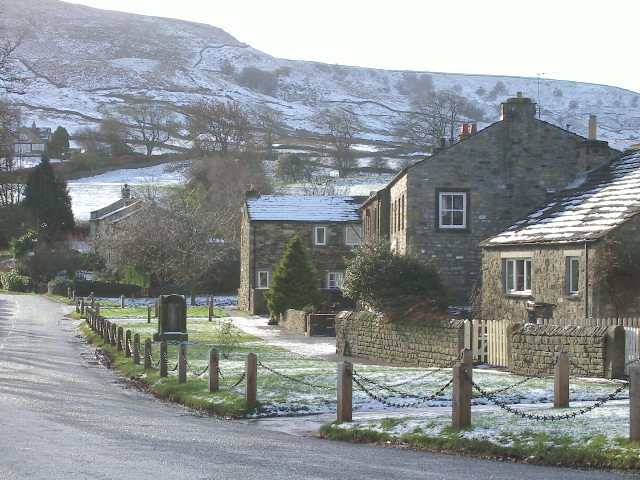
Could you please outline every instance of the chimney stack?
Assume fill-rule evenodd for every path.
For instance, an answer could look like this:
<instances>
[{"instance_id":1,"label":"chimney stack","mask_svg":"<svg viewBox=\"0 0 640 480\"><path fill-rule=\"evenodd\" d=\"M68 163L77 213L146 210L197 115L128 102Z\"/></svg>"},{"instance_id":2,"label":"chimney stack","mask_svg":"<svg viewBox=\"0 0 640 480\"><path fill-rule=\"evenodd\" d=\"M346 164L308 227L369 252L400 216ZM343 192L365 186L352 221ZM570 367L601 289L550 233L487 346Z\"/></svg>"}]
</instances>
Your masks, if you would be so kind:
<instances>
[{"instance_id":1,"label":"chimney stack","mask_svg":"<svg viewBox=\"0 0 640 480\"><path fill-rule=\"evenodd\" d=\"M597 140L597 116L595 115L590 115L589 117L588 132L588 139L591 140Z\"/></svg>"},{"instance_id":2,"label":"chimney stack","mask_svg":"<svg viewBox=\"0 0 640 480\"><path fill-rule=\"evenodd\" d=\"M536 104L530 99L522 96L522 92L517 92L516 97L507 99L506 101L501 104L501 120L506 121L529 121L535 118L536 112Z\"/></svg>"}]
</instances>

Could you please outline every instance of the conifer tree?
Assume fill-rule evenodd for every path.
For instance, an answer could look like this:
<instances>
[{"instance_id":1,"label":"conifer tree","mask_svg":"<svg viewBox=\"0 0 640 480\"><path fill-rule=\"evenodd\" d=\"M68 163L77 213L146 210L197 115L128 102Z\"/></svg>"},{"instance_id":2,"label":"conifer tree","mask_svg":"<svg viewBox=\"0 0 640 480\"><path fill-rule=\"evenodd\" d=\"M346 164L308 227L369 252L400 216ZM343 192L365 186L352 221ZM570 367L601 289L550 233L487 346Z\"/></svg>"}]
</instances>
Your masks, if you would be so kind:
<instances>
[{"instance_id":1,"label":"conifer tree","mask_svg":"<svg viewBox=\"0 0 640 480\"><path fill-rule=\"evenodd\" d=\"M319 307L322 302L317 274L310 262L305 249L300 238L296 235L289 242L271 280L270 287L264 294L267 301L267 306L272 316L278 318L288 309L301 309L309 307Z\"/></svg>"},{"instance_id":2,"label":"conifer tree","mask_svg":"<svg viewBox=\"0 0 640 480\"><path fill-rule=\"evenodd\" d=\"M65 181L57 178L48 158L43 156L41 162L28 176L24 192L24 197L22 204L30 211L37 222L39 232L49 241L59 234L70 232L75 226L71 205L71 200L66 189L67 185Z\"/></svg>"},{"instance_id":3,"label":"conifer tree","mask_svg":"<svg viewBox=\"0 0 640 480\"><path fill-rule=\"evenodd\" d=\"M60 157L69 150L69 135L67 131L64 127L58 126L54 132L47 148L48 155L56 158Z\"/></svg>"}]
</instances>

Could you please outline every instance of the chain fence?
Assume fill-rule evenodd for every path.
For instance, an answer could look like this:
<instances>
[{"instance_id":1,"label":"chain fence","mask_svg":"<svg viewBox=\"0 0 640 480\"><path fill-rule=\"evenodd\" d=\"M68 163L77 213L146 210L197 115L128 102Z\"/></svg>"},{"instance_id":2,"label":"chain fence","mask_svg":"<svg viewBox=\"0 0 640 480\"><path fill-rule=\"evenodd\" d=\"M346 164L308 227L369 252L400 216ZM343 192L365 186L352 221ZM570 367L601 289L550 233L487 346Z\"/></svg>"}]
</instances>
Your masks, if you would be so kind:
<instances>
[{"instance_id":1,"label":"chain fence","mask_svg":"<svg viewBox=\"0 0 640 480\"><path fill-rule=\"evenodd\" d=\"M272 368L268 366L263 364L262 362L258 362L257 365L274 374L281 377L293 382L301 384L314 388L321 390L326 390L331 391L335 390L335 387L329 387L322 385L314 384L304 380L279 372Z\"/></svg>"}]
</instances>

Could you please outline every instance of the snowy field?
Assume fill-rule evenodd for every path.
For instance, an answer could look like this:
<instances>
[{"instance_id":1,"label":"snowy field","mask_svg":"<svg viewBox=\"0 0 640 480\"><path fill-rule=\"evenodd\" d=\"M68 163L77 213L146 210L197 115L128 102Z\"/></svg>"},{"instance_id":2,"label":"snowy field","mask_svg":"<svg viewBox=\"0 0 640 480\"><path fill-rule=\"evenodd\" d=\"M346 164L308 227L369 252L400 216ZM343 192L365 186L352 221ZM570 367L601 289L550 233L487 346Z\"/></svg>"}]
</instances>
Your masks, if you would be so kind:
<instances>
[{"instance_id":1,"label":"snowy field","mask_svg":"<svg viewBox=\"0 0 640 480\"><path fill-rule=\"evenodd\" d=\"M165 165L157 165L151 167L132 169L124 169L111 171L100 175L73 180L68 182L68 190L71 196L73 213L76 221L88 221L90 212L104 207L118 200L121 196L121 189L126 182L131 188L133 196L144 189L178 184L183 180L180 172L164 172Z\"/></svg>"}]
</instances>

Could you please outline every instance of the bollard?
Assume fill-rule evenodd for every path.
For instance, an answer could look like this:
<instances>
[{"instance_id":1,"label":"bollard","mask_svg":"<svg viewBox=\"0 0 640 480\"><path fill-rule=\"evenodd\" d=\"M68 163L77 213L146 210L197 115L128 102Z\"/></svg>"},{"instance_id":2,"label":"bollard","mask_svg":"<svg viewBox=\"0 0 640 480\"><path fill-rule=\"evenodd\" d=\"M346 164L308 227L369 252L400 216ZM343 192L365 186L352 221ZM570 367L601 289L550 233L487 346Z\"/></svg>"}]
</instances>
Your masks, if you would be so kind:
<instances>
[{"instance_id":1,"label":"bollard","mask_svg":"<svg viewBox=\"0 0 640 480\"><path fill-rule=\"evenodd\" d=\"M151 306L147 306L147 323L150 323L151 321Z\"/></svg>"},{"instance_id":2,"label":"bollard","mask_svg":"<svg viewBox=\"0 0 640 480\"><path fill-rule=\"evenodd\" d=\"M472 355L471 349L462 349L462 359L453 368L453 385L452 408L452 427L456 429L466 428L471 425L471 409L472 387L472 374L473 370Z\"/></svg>"},{"instance_id":3,"label":"bollard","mask_svg":"<svg viewBox=\"0 0 640 480\"><path fill-rule=\"evenodd\" d=\"M116 346L117 342L117 326L115 323L111 325L110 338L110 342L111 346Z\"/></svg>"},{"instance_id":4,"label":"bollard","mask_svg":"<svg viewBox=\"0 0 640 480\"><path fill-rule=\"evenodd\" d=\"M560 351L555 353L554 376L554 408L565 408L569 407L569 358L567 352Z\"/></svg>"},{"instance_id":5,"label":"bollard","mask_svg":"<svg viewBox=\"0 0 640 480\"><path fill-rule=\"evenodd\" d=\"M251 408L255 407L257 403L257 355L251 353L246 356L245 365L245 398L247 406Z\"/></svg>"},{"instance_id":6,"label":"bollard","mask_svg":"<svg viewBox=\"0 0 640 480\"><path fill-rule=\"evenodd\" d=\"M122 351L123 349L123 327L118 327L117 336L117 351Z\"/></svg>"},{"instance_id":7,"label":"bollard","mask_svg":"<svg viewBox=\"0 0 640 480\"><path fill-rule=\"evenodd\" d=\"M209 392L215 392L219 390L219 354L217 350L211 349L209 352Z\"/></svg>"},{"instance_id":8,"label":"bollard","mask_svg":"<svg viewBox=\"0 0 640 480\"><path fill-rule=\"evenodd\" d=\"M630 429L629 440L633 442L640 442L640 365L634 365L629 367L629 379L630 383L629 390L629 427Z\"/></svg>"},{"instance_id":9,"label":"bollard","mask_svg":"<svg viewBox=\"0 0 640 480\"><path fill-rule=\"evenodd\" d=\"M130 330L126 330L125 335L125 356L126 358L130 358L132 354L131 349L131 332Z\"/></svg>"},{"instance_id":10,"label":"bollard","mask_svg":"<svg viewBox=\"0 0 640 480\"><path fill-rule=\"evenodd\" d=\"M137 365L141 364L140 363L140 337L138 333L135 333L134 336L133 358L133 363Z\"/></svg>"},{"instance_id":11,"label":"bollard","mask_svg":"<svg viewBox=\"0 0 640 480\"><path fill-rule=\"evenodd\" d=\"M125 307L125 297L126 296L122 295L120 297L120 306L123 310Z\"/></svg>"},{"instance_id":12,"label":"bollard","mask_svg":"<svg viewBox=\"0 0 640 480\"><path fill-rule=\"evenodd\" d=\"M151 356L152 358L151 349L151 339L147 338L144 343L144 369L150 369L152 365L152 361Z\"/></svg>"},{"instance_id":13,"label":"bollard","mask_svg":"<svg viewBox=\"0 0 640 480\"><path fill-rule=\"evenodd\" d=\"M213 303L214 302L210 301L208 307L208 321L212 322L213 312Z\"/></svg>"},{"instance_id":14,"label":"bollard","mask_svg":"<svg viewBox=\"0 0 640 480\"><path fill-rule=\"evenodd\" d=\"M353 366L351 362L343 361L338 364L337 381L337 421L351 421L353 408L352 403L353 377Z\"/></svg>"},{"instance_id":15,"label":"bollard","mask_svg":"<svg viewBox=\"0 0 640 480\"><path fill-rule=\"evenodd\" d=\"M160 377L168 377L168 358L167 343L164 341L160 343Z\"/></svg>"},{"instance_id":16,"label":"bollard","mask_svg":"<svg viewBox=\"0 0 640 480\"><path fill-rule=\"evenodd\" d=\"M178 383L181 384L186 383L187 371L187 353L185 344L181 344L179 347L178 358Z\"/></svg>"}]
</instances>

